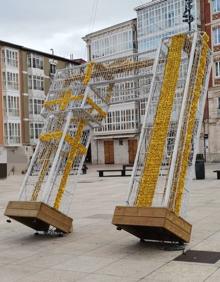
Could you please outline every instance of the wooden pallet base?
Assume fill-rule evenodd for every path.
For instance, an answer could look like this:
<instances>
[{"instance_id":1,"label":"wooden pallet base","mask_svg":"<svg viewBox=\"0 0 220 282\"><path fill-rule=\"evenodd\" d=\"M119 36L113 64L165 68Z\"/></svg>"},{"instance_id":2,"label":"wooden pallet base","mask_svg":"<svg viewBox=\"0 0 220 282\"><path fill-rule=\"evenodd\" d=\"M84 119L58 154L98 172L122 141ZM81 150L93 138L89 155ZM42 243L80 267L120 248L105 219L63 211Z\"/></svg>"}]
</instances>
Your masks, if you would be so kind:
<instances>
[{"instance_id":1,"label":"wooden pallet base","mask_svg":"<svg viewBox=\"0 0 220 282\"><path fill-rule=\"evenodd\" d=\"M192 226L186 221L182 218L178 216L173 212L166 208L149 208L127 207L118 206L115 210L113 218L112 223L117 226L119 230L122 229L142 239L161 241L186 243L190 241L191 232Z\"/></svg>"},{"instance_id":2,"label":"wooden pallet base","mask_svg":"<svg viewBox=\"0 0 220 282\"><path fill-rule=\"evenodd\" d=\"M42 231L47 232L50 226L56 227L56 231L66 233L70 233L72 229L72 218L65 215L59 211L42 202L20 201L10 201L6 209L4 214L9 217L37 231Z\"/></svg>"}]
</instances>

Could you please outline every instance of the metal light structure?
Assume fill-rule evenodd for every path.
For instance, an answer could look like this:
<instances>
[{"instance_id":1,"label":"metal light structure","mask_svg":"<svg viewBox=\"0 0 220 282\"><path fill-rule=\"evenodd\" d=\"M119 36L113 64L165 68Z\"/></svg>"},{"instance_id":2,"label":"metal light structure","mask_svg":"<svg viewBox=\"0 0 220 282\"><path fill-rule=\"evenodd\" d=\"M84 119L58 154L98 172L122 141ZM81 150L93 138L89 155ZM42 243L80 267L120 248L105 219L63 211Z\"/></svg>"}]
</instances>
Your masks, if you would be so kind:
<instances>
[{"instance_id":1,"label":"metal light structure","mask_svg":"<svg viewBox=\"0 0 220 282\"><path fill-rule=\"evenodd\" d=\"M191 233L191 226L185 219L186 206L198 145L211 67L211 53L208 46L208 37L206 33L181 34L162 40L154 66L154 74L148 99L145 118L139 142L136 158L130 183L130 189L126 207L116 207L113 222L116 226L142 239L170 241L189 242Z\"/></svg>"},{"instance_id":2,"label":"metal light structure","mask_svg":"<svg viewBox=\"0 0 220 282\"><path fill-rule=\"evenodd\" d=\"M52 230L67 233L71 231L72 221L70 210L77 179L83 165L91 137L92 130L102 126L102 121L106 118L113 93L115 85L124 81L137 80L148 76L153 64L152 59L146 58L139 59L138 55L123 57L113 61L108 61L100 63L91 63L71 68L58 71L55 76L41 113L45 120L45 125L41 134L29 167L20 190L19 200L9 202L4 215L6 215L36 230L47 232ZM144 89L145 85L141 87Z\"/></svg>"}]
</instances>

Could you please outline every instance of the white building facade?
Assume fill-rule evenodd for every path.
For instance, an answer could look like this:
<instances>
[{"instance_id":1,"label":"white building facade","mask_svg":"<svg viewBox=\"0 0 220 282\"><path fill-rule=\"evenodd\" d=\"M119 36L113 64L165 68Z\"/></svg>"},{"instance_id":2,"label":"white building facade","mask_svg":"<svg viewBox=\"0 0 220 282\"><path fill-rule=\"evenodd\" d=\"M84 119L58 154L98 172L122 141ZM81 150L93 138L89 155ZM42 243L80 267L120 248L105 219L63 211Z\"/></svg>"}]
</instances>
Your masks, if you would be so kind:
<instances>
[{"instance_id":1,"label":"white building facade","mask_svg":"<svg viewBox=\"0 0 220 282\"><path fill-rule=\"evenodd\" d=\"M104 123L102 128L93 130L94 132L91 144L92 160L93 163L104 164L125 164L134 162L137 146L137 142L140 131L140 109L139 102L133 101L136 94L134 85L136 81L129 81L127 82L116 83L112 100L113 104L110 108L108 115ZM83 38L87 45L88 61L93 61L98 62L107 60L111 60L123 57L134 55L137 51L137 42L136 19L131 20L87 35ZM121 101L127 101L122 103Z\"/></svg>"},{"instance_id":2,"label":"white building facade","mask_svg":"<svg viewBox=\"0 0 220 282\"><path fill-rule=\"evenodd\" d=\"M155 0L135 8L137 14L137 28L138 48L138 52L149 51L157 49L160 41L162 38L170 36L176 34L188 31L188 24L183 22L183 14L185 10L185 0ZM192 30L196 30L200 24L200 0L193 0L193 4L192 13L195 20L192 24Z\"/></svg>"}]
</instances>

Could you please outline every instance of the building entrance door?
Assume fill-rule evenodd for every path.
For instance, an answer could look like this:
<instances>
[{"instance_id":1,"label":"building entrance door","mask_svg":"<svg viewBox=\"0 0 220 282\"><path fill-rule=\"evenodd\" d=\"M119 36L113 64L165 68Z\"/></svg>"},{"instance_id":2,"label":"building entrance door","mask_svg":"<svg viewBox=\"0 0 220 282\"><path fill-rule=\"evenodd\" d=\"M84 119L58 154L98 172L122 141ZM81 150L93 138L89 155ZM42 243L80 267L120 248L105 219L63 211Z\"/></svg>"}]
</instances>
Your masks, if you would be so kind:
<instances>
[{"instance_id":1,"label":"building entrance door","mask_svg":"<svg viewBox=\"0 0 220 282\"><path fill-rule=\"evenodd\" d=\"M113 141L104 141L104 150L105 160L105 164L114 164L114 145Z\"/></svg>"},{"instance_id":2,"label":"building entrance door","mask_svg":"<svg viewBox=\"0 0 220 282\"><path fill-rule=\"evenodd\" d=\"M137 149L137 140L128 140L128 144L129 160L129 164L133 164L134 163Z\"/></svg>"}]
</instances>

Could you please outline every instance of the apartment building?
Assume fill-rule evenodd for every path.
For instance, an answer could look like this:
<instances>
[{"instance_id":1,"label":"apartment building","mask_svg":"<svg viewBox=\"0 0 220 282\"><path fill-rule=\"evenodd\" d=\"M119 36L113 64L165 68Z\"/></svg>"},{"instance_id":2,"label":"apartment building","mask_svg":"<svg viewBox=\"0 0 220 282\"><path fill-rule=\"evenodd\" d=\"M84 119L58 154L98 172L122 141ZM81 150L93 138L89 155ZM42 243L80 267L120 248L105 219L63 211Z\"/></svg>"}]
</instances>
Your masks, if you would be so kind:
<instances>
[{"instance_id":1,"label":"apartment building","mask_svg":"<svg viewBox=\"0 0 220 282\"><path fill-rule=\"evenodd\" d=\"M205 124L205 144L207 159L209 161L215 162L220 161L220 0L205 0L201 1L202 21L202 29L206 31L210 38L210 46L213 52L213 62L212 73L209 86L208 97L208 102L209 106L208 111L208 117Z\"/></svg>"},{"instance_id":2,"label":"apartment building","mask_svg":"<svg viewBox=\"0 0 220 282\"><path fill-rule=\"evenodd\" d=\"M40 114L43 103L50 86L51 80L57 69L69 67L69 66L81 64L83 60L71 60L54 55L45 53L7 42L0 41L0 163L8 163L8 173L13 166L17 172L25 169L29 158L32 154L33 148L36 144L44 122Z\"/></svg>"},{"instance_id":3,"label":"apartment building","mask_svg":"<svg viewBox=\"0 0 220 282\"><path fill-rule=\"evenodd\" d=\"M112 101L114 104L110 107L108 115L101 129L95 129L91 143L92 161L94 163L117 164L133 162L135 157L137 146L137 140L140 132L139 109L139 103L134 100L135 91L134 90L135 81L116 83ZM122 57L134 55L137 51L137 40L136 19L133 19L87 35L83 38L87 45L88 60L98 62L115 59Z\"/></svg>"}]
</instances>

